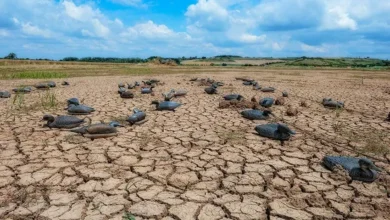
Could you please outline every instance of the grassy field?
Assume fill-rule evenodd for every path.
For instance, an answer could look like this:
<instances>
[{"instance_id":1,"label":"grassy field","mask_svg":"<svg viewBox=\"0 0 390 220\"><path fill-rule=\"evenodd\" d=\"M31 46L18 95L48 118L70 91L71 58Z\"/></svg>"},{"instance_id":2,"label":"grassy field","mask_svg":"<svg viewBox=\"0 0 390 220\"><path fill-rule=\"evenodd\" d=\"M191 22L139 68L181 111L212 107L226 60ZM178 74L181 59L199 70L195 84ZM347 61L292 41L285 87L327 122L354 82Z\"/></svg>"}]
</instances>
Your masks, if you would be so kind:
<instances>
[{"instance_id":1,"label":"grassy field","mask_svg":"<svg viewBox=\"0 0 390 220\"><path fill-rule=\"evenodd\" d=\"M285 61L277 59L204 59L206 60L200 59L196 59L198 60L188 60L182 61L183 66L184 65L209 65L212 63L216 65L223 65L221 64L225 63L228 65L243 65L247 64L256 65L262 65L272 63L276 63L285 62Z\"/></svg>"},{"instance_id":2,"label":"grassy field","mask_svg":"<svg viewBox=\"0 0 390 220\"><path fill-rule=\"evenodd\" d=\"M63 78L87 76L131 75L145 75L168 74L173 74L177 73L186 74L233 72L249 73L258 72L274 72L277 76L278 74L287 75L299 75L301 70L309 71L330 70L342 69L341 73L359 71L368 71L377 70L363 77L367 78L379 77L388 79L390 71L390 68L351 68L328 66L323 66L287 65L287 63L278 63L265 66L250 66L236 65L220 66L198 65L181 65L177 66L157 65L148 63L138 64L99 63L77 62L34 61L30 60L0 60L0 79L46 79ZM277 60L249 60L259 64ZM356 72L350 76L354 78L363 78L362 73ZM236 61L237 64L248 62L242 59ZM196 64L197 60L189 60ZM298 62L296 61L288 61L291 62Z\"/></svg>"},{"instance_id":3,"label":"grassy field","mask_svg":"<svg viewBox=\"0 0 390 220\"><path fill-rule=\"evenodd\" d=\"M215 65L238 66L263 66L275 68L349 68L368 69L372 70L379 69L381 70L386 69L390 69L390 61L377 59L367 58L310 58L306 57L273 59L271 58L251 58L253 59L245 58L217 58L197 59L181 61L183 65L187 65L194 66L198 65L200 66Z\"/></svg>"}]
</instances>

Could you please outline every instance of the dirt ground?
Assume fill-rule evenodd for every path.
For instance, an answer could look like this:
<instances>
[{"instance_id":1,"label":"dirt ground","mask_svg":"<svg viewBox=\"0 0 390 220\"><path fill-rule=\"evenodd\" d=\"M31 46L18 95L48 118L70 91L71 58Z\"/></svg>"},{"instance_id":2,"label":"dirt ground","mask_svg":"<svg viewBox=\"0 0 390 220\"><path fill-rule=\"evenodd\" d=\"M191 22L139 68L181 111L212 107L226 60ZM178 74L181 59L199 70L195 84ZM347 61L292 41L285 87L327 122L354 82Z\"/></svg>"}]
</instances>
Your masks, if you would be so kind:
<instances>
[{"instance_id":1,"label":"dirt ground","mask_svg":"<svg viewBox=\"0 0 390 220\"><path fill-rule=\"evenodd\" d=\"M56 110L47 110L37 107L18 112L12 110L13 97L0 100L0 219L60 219L111 220L132 219L130 214L137 219L181 219L185 220L250 219L390 219L390 188L389 183L390 163L390 122L384 121L390 109L390 95L384 92L389 85L389 73L347 72L340 70L318 71L301 71L276 70L241 74L232 71L191 75L179 74L148 76L115 76L79 77L67 79L71 85L66 87L60 85L62 80L55 80L58 87L51 89L61 103ZM90 115L94 122L118 120L130 115L134 107L145 110L149 121L142 125L119 128L119 136L106 139L91 140L65 130L43 128L42 115L47 114L66 114L64 100L76 96L87 105L93 106L97 111ZM217 108L223 94L238 93L247 98L279 97L284 90L290 92L285 105L270 107L277 117L266 121L250 121L241 117L238 110ZM368 156L384 171L379 179L370 184L349 180L341 174L335 174L321 166L321 159L326 155ZM255 126L269 121L285 123L298 133L282 147L279 142L258 136L255 132ZM130 82L156 77L166 84L155 87L155 96L143 95L137 89L135 99L121 99L117 93L119 82ZM188 90L188 95L174 100L183 104L176 112L157 112L150 103L156 99L162 100L161 92L168 92L171 88ZM202 87L188 81L195 76L202 78L210 77L225 83L217 95L207 95ZM243 75L256 79L262 87L272 86L278 90L274 93L264 93L243 85L234 78ZM344 111L326 109L319 103L326 97L346 102ZM21 84L32 84L43 80L0 81L0 90L9 90ZM34 105L46 91L35 91L24 96L25 106ZM288 104L299 110L298 116L286 116ZM301 101L306 101L307 107L301 107ZM360 76L367 76L363 81Z\"/></svg>"}]
</instances>

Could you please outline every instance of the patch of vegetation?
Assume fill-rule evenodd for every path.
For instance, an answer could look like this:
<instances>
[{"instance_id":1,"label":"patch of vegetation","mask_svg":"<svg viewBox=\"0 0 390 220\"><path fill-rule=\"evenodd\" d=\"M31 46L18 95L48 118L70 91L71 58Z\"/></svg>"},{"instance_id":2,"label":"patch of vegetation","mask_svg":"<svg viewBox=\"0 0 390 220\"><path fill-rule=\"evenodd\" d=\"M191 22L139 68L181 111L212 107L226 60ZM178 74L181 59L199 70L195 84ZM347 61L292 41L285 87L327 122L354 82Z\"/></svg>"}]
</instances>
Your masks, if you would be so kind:
<instances>
[{"instance_id":1,"label":"patch of vegetation","mask_svg":"<svg viewBox=\"0 0 390 220\"><path fill-rule=\"evenodd\" d=\"M17 59L17 55L14 53L13 52L9 53L6 57L5 55L4 59Z\"/></svg>"},{"instance_id":2,"label":"patch of vegetation","mask_svg":"<svg viewBox=\"0 0 390 220\"><path fill-rule=\"evenodd\" d=\"M223 90L229 93L232 93L237 90L237 88L233 86L227 85L229 86L223 86L222 89Z\"/></svg>"},{"instance_id":3,"label":"patch of vegetation","mask_svg":"<svg viewBox=\"0 0 390 220\"><path fill-rule=\"evenodd\" d=\"M129 212L125 212L124 217L123 215L123 220L136 220L134 216Z\"/></svg>"},{"instance_id":4,"label":"patch of vegetation","mask_svg":"<svg viewBox=\"0 0 390 220\"><path fill-rule=\"evenodd\" d=\"M84 62L101 62L120 63L144 63L148 61L147 59L135 58L123 58L105 57L86 57L82 58L72 57L66 57L61 60L62 61L73 61Z\"/></svg>"},{"instance_id":5,"label":"patch of vegetation","mask_svg":"<svg viewBox=\"0 0 390 220\"><path fill-rule=\"evenodd\" d=\"M344 110L344 108L336 108L335 110L335 114L336 118L339 118L341 114Z\"/></svg>"},{"instance_id":6,"label":"patch of vegetation","mask_svg":"<svg viewBox=\"0 0 390 220\"><path fill-rule=\"evenodd\" d=\"M125 68L125 72L126 74L137 75L145 75L152 74L154 73L151 68Z\"/></svg>"},{"instance_id":7,"label":"patch of vegetation","mask_svg":"<svg viewBox=\"0 0 390 220\"><path fill-rule=\"evenodd\" d=\"M16 92L13 97L12 104L9 108L7 112L8 116L15 116L19 114L20 113L24 113L34 111L42 110L57 109L60 104L57 99L56 95L52 91L48 90L43 94L39 94L39 100L31 104L27 105L25 101L25 93L21 92Z\"/></svg>"},{"instance_id":8,"label":"patch of vegetation","mask_svg":"<svg viewBox=\"0 0 390 220\"><path fill-rule=\"evenodd\" d=\"M23 71L25 72L20 72L9 74L2 74L2 78L11 79L45 79L60 78L64 78L68 77L68 74L59 72L33 71Z\"/></svg>"},{"instance_id":9,"label":"patch of vegetation","mask_svg":"<svg viewBox=\"0 0 390 220\"><path fill-rule=\"evenodd\" d=\"M335 132L340 132L347 126L342 122L338 121L332 124L332 128L333 128Z\"/></svg>"},{"instance_id":10,"label":"patch of vegetation","mask_svg":"<svg viewBox=\"0 0 390 220\"><path fill-rule=\"evenodd\" d=\"M245 135L246 134L242 131L226 131L219 133L219 137L223 140L224 144L228 143L235 144L242 144L246 142Z\"/></svg>"},{"instance_id":11,"label":"patch of vegetation","mask_svg":"<svg viewBox=\"0 0 390 220\"><path fill-rule=\"evenodd\" d=\"M386 154L390 152L389 143L385 143L384 139L388 136L388 132L368 132L370 133L365 133L364 136L360 137L360 139L366 143L366 146L360 150L366 153L381 154Z\"/></svg>"},{"instance_id":12,"label":"patch of vegetation","mask_svg":"<svg viewBox=\"0 0 390 220\"><path fill-rule=\"evenodd\" d=\"M310 57L303 57L291 60L290 60L284 64L287 66L302 66L309 67L307 66L318 67L326 67L347 68L347 67L354 68L365 68L386 67L390 67L390 61L377 59L368 58L330 58Z\"/></svg>"},{"instance_id":13,"label":"patch of vegetation","mask_svg":"<svg viewBox=\"0 0 390 220\"><path fill-rule=\"evenodd\" d=\"M40 96L41 104L44 109L49 109L56 108L58 105L58 101L54 92L52 92L49 90L47 90L45 94L41 95Z\"/></svg>"},{"instance_id":14,"label":"patch of vegetation","mask_svg":"<svg viewBox=\"0 0 390 220\"><path fill-rule=\"evenodd\" d=\"M289 73L285 72L280 72L276 74L280 75L293 76L302 76L303 74L299 72L293 72Z\"/></svg>"},{"instance_id":15,"label":"patch of vegetation","mask_svg":"<svg viewBox=\"0 0 390 220\"><path fill-rule=\"evenodd\" d=\"M361 146L357 147L357 151L364 153L368 153L376 155L382 155L390 153L390 147L389 149L390 144L388 140L388 132L377 130L372 128L364 129L356 131L346 130L347 126L343 125L339 127L339 132L343 137L347 137L349 141L352 141L357 143L361 143Z\"/></svg>"},{"instance_id":16,"label":"patch of vegetation","mask_svg":"<svg viewBox=\"0 0 390 220\"><path fill-rule=\"evenodd\" d=\"M127 116L114 116L116 117L111 117L111 121L116 121L123 125L129 123L125 120L127 120Z\"/></svg>"},{"instance_id":17,"label":"patch of vegetation","mask_svg":"<svg viewBox=\"0 0 390 220\"><path fill-rule=\"evenodd\" d=\"M21 110L25 108L25 104L24 93L20 92L16 92L13 98L13 103L12 101L13 107L16 110Z\"/></svg>"}]
</instances>

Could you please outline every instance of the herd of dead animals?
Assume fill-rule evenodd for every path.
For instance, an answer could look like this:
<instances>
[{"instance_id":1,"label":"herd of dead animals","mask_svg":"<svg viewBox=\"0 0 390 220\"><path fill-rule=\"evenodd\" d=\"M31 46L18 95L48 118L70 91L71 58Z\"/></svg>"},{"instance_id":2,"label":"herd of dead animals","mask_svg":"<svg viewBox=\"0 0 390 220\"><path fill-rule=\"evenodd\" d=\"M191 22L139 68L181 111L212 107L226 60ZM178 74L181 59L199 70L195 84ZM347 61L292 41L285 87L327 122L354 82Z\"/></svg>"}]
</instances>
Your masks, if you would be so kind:
<instances>
[{"instance_id":1,"label":"herd of dead animals","mask_svg":"<svg viewBox=\"0 0 390 220\"><path fill-rule=\"evenodd\" d=\"M56 117L49 115L44 115L42 120L47 122L44 126L52 128L72 129L69 131L77 133L91 139L112 137L117 135L117 131L116 127L124 127L119 122L113 121L107 124L105 123L91 124L91 119L88 117L81 119L71 115L87 115L95 111L95 109L86 105L81 104L77 98L71 98L67 100L67 110L69 115L60 115ZM284 90L281 97L275 100L269 97L261 99L258 103L254 96L250 101L246 101L244 97L239 94L231 94L223 96L224 100L219 103L220 108L234 107L248 109L241 111L242 117L251 120L264 120L268 119L270 115L275 115L268 108L274 105L284 105L285 101L284 98L288 98L288 93ZM373 182L378 176L380 169L373 164L373 162L366 158L359 158L343 156L325 156L323 159L323 165L332 171L338 168L344 169L348 172L351 179L366 182ZM287 125L279 123L268 123L270 124L258 125L255 128L256 132L261 136L281 141L281 145L297 132L292 131ZM141 94L150 94L154 96L153 88L159 84L160 80L151 79L143 82L142 86L138 81L131 84L127 83L127 89L124 83L118 83L118 92L121 98L128 99L134 98L134 89L140 87ZM172 89L167 93L162 94L164 101L159 101L155 100L150 103L156 106L156 110L163 111L163 110L174 111L183 104L171 100L176 97L186 96L187 91L183 90L177 90ZM208 94L218 94L218 88L225 85L209 78L205 79L192 78L191 82L199 81L200 86L209 86L203 90ZM145 112L135 108L132 115L125 120L131 125L141 125L147 121ZM259 83L254 80L242 78L236 78L236 80L241 80L245 86L252 86L254 90L258 90L264 92L275 92L275 88L271 87L262 88ZM343 108L345 103L327 98L324 98L322 102L323 106L329 108ZM35 89L48 89L56 87L56 83L52 81L36 84ZM31 86L12 89L16 93L29 93L33 90ZM296 115L298 111L290 106L285 114L292 116ZM7 91L0 91L0 98L10 98L12 94ZM86 126L82 126L87 118L90 123ZM63 81L62 86L68 86L69 82ZM388 116L385 120L390 122L390 112ZM260 106L267 109L260 110ZM301 103L301 105L306 105L306 103Z\"/></svg>"}]
</instances>

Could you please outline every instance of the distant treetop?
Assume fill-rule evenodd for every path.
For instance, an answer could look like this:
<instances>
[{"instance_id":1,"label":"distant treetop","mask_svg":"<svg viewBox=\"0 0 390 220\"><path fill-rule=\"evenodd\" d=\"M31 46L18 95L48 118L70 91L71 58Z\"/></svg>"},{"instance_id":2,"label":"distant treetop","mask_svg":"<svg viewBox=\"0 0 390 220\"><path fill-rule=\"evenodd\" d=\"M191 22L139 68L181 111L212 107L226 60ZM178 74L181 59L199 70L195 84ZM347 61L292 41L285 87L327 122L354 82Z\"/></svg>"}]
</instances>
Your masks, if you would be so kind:
<instances>
[{"instance_id":1,"label":"distant treetop","mask_svg":"<svg viewBox=\"0 0 390 220\"><path fill-rule=\"evenodd\" d=\"M214 56L214 58L224 58L222 59L231 58L242 58L242 56L234 55L217 55L219 56Z\"/></svg>"},{"instance_id":2,"label":"distant treetop","mask_svg":"<svg viewBox=\"0 0 390 220\"><path fill-rule=\"evenodd\" d=\"M8 55L3 58L5 59L17 59L17 55L14 53L9 53Z\"/></svg>"}]
</instances>

